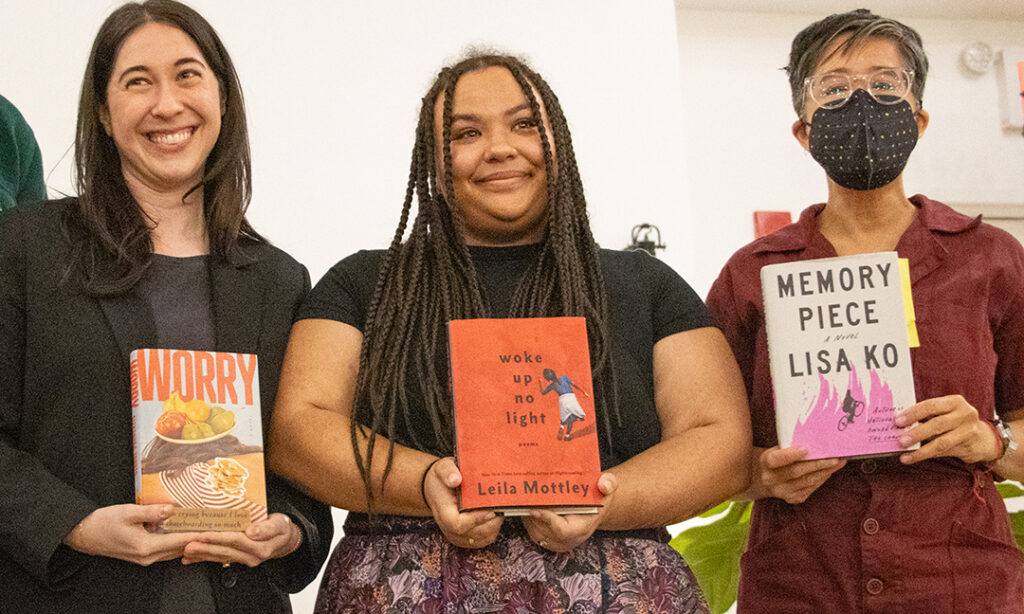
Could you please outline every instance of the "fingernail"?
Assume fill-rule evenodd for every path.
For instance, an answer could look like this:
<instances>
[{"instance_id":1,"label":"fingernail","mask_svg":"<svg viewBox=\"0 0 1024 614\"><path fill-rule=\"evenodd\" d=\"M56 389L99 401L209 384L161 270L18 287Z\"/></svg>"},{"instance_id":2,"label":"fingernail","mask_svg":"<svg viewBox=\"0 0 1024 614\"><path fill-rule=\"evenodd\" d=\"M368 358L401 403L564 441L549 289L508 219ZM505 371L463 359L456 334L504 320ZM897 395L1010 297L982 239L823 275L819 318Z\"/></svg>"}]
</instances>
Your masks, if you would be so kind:
<instances>
[{"instance_id":1,"label":"fingernail","mask_svg":"<svg viewBox=\"0 0 1024 614\"><path fill-rule=\"evenodd\" d=\"M908 435L902 435L898 440L901 446L906 447L910 445L911 439Z\"/></svg>"},{"instance_id":2,"label":"fingernail","mask_svg":"<svg viewBox=\"0 0 1024 614\"><path fill-rule=\"evenodd\" d=\"M900 459L901 463L906 464L910 464L911 458L912 457L908 454L902 454L901 456L900 454Z\"/></svg>"},{"instance_id":3,"label":"fingernail","mask_svg":"<svg viewBox=\"0 0 1024 614\"><path fill-rule=\"evenodd\" d=\"M895 417L894 421L896 425L902 427L906 425L906 419L904 416L900 415Z\"/></svg>"}]
</instances>

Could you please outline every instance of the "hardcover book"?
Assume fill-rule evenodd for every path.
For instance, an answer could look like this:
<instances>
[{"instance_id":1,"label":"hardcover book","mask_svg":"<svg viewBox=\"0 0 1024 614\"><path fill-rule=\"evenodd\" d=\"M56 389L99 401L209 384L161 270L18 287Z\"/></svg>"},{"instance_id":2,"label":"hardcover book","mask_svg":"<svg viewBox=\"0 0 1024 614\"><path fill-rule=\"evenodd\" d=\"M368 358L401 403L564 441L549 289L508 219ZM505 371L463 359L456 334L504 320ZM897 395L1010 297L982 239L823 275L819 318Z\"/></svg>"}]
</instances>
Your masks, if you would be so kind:
<instances>
[{"instance_id":1,"label":"hardcover book","mask_svg":"<svg viewBox=\"0 0 1024 614\"><path fill-rule=\"evenodd\" d=\"M172 503L176 509L162 525L162 531L243 531L251 522L266 518L267 512L257 356L248 354L169 349L139 349L130 354L136 502L140 504Z\"/></svg>"},{"instance_id":2,"label":"hardcover book","mask_svg":"<svg viewBox=\"0 0 1024 614\"><path fill-rule=\"evenodd\" d=\"M451 374L456 432L456 459L463 477L459 495L460 510L489 509L508 515L523 515L532 507L548 508L559 513L595 513L603 498L597 487L600 470L594 399L585 319L577 317L454 320L449 323Z\"/></svg>"},{"instance_id":3,"label":"hardcover book","mask_svg":"<svg viewBox=\"0 0 1024 614\"><path fill-rule=\"evenodd\" d=\"M878 455L905 451L897 442L902 430L894 425L894 417L916 402L910 358L910 339L916 340L909 291L909 275L894 251L769 265L760 269L771 376L775 398L776 425L780 447L805 447L808 459Z\"/></svg>"}]
</instances>

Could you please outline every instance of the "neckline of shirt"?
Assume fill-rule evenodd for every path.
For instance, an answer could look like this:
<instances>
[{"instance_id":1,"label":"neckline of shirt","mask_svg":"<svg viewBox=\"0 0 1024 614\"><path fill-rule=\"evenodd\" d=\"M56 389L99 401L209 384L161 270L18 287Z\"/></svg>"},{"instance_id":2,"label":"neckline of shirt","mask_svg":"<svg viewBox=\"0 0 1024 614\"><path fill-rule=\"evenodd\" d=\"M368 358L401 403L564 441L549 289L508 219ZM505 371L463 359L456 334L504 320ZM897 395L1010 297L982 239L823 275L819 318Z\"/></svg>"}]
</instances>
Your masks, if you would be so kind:
<instances>
[{"instance_id":1,"label":"neckline of shirt","mask_svg":"<svg viewBox=\"0 0 1024 614\"><path fill-rule=\"evenodd\" d=\"M201 264L205 264L209 258L208 254L184 257L178 257L154 253L152 261L155 264L171 266L183 266Z\"/></svg>"},{"instance_id":2,"label":"neckline of shirt","mask_svg":"<svg viewBox=\"0 0 1024 614\"><path fill-rule=\"evenodd\" d=\"M513 261L525 259L536 255L542 247L542 243L533 243L532 244L505 246L484 246L472 245L468 246L469 251L471 258L475 261Z\"/></svg>"}]
</instances>

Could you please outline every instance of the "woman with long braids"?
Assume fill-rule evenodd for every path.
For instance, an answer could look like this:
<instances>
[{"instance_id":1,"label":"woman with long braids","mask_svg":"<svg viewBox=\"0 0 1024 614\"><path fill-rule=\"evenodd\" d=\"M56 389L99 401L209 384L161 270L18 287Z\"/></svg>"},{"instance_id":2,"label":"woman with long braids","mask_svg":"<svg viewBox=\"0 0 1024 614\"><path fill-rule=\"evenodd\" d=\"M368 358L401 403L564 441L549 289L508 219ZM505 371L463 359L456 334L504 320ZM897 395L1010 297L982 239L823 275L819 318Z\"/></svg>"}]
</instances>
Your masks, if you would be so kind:
<instances>
[{"instance_id":1,"label":"woman with long braids","mask_svg":"<svg viewBox=\"0 0 1024 614\"><path fill-rule=\"evenodd\" d=\"M404 208L390 249L359 252L339 262L315 287L292 331L272 431L271 465L319 499L351 511L321 587L317 612L574 612L618 611L645 605L648 612L707 612L705 603L685 562L668 546L665 526L698 514L746 486L750 434L739 374L722 336L689 286L665 265L643 253L598 250L591 234L570 135L557 98L542 77L512 56L474 55L442 71L422 102ZM453 436L445 324L456 318L558 316L586 317L594 379L604 502L598 514L561 516L539 509L522 519L504 518L488 511L458 512L455 495L461 476L452 458Z\"/></svg>"}]
</instances>

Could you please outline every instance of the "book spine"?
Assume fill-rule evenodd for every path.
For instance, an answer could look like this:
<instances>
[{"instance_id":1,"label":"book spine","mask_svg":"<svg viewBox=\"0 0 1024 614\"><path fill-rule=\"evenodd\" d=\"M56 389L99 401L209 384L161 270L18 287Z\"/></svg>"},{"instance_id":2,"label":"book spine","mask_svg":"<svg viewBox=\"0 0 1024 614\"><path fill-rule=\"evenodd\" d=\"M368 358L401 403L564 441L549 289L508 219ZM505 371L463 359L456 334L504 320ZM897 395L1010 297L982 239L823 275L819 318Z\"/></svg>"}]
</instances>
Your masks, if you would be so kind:
<instances>
[{"instance_id":1,"label":"book spine","mask_svg":"<svg viewBox=\"0 0 1024 614\"><path fill-rule=\"evenodd\" d=\"M131 351L129 368L130 372L131 402L131 425L134 483L136 500L137 504L141 495L141 486L142 482L141 469L141 461L140 457L137 413L140 401L140 391L138 367L138 350Z\"/></svg>"},{"instance_id":2,"label":"book spine","mask_svg":"<svg viewBox=\"0 0 1024 614\"><path fill-rule=\"evenodd\" d=\"M769 269L761 268L762 310L767 340L767 349L769 368L769 374L772 381L772 387L774 392L776 382L780 381L782 376L779 372L780 361L773 355L773 344L771 340L778 338L783 331L777 329L783 325L770 316L772 309L773 298L770 293L763 290L768 287L771 274ZM793 435L793 431L783 428L781 423L776 419L776 433L780 449L791 446ZM779 410L777 394L773 394L773 403L776 416Z\"/></svg>"}]
</instances>

